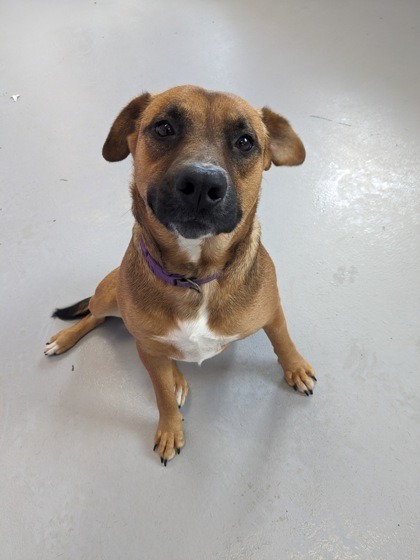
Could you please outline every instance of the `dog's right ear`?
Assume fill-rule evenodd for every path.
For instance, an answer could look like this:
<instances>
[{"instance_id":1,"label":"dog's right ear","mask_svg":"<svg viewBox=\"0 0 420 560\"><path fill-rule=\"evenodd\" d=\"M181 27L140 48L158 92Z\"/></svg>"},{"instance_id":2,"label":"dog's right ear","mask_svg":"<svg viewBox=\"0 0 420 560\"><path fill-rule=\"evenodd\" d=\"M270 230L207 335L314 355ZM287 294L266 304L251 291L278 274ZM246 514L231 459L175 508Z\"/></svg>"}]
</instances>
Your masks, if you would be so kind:
<instances>
[{"instance_id":1,"label":"dog's right ear","mask_svg":"<svg viewBox=\"0 0 420 560\"><path fill-rule=\"evenodd\" d=\"M102 149L102 154L105 159L110 162L120 161L126 158L133 149L132 143L129 144L129 136L136 132L136 125L141 115L151 100L152 96L147 92L132 100L120 113L113 124Z\"/></svg>"}]
</instances>

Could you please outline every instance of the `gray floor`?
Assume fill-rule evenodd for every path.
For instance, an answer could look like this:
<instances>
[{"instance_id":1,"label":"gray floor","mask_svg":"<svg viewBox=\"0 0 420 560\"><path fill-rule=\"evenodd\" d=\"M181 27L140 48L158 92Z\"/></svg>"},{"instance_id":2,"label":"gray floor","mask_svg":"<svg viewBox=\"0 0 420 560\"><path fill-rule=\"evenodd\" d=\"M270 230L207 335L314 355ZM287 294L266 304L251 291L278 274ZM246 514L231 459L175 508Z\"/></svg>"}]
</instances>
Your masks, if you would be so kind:
<instances>
[{"instance_id":1,"label":"gray floor","mask_svg":"<svg viewBox=\"0 0 420 560\"><path fill-rule=\"evenodd\" d=\"M310 559L419 559L419 302L420 4L418 0L292 1L69 1L3 2L1 21L1 167L0 240L2 315L1 360L0 555L2 560L99 559L103 560ZM235 92L257 106L267 104L288 117L305 142L308 158L301 168L270 170L265 177L259 213L263 226L263 240L274 258L289 326L302 353L315 365L319 381L313 398L300 397L286 386L263 332L238 344L199 367L190 363L182 368L191 386L185 424L187 444L181 455L163 469L151 449L157 415L151 384L136 355L134 343L117 318L92 333L68 354L47 360L42 353L45 341L63 325L50 317L51 310L89 295L106 272L118 265L130 237L129 162L110 164L101 159L101 145L118 110L141 90L159 91L185 82Z\"/></svg>"}]
</instances>

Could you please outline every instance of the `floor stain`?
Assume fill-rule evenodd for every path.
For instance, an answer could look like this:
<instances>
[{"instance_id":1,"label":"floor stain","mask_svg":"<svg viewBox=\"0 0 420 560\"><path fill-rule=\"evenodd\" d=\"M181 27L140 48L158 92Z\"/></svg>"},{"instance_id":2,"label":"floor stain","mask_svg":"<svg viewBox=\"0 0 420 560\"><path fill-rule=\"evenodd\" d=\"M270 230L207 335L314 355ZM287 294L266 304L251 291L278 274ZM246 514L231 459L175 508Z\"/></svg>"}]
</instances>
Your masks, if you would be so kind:
<instances>
[{"instance_id":1,"label":"floor stain","mask_svg":"<svg viewBox=\"0 0 420 560\"><path fill-rule=\"evenodd\" d=\"M333 276L334 284L336 285L353 284L357 278L358 272L357 268L354 266L347 268L343 266L339 266L336 272Z\"/></svg>"}]
</instances>

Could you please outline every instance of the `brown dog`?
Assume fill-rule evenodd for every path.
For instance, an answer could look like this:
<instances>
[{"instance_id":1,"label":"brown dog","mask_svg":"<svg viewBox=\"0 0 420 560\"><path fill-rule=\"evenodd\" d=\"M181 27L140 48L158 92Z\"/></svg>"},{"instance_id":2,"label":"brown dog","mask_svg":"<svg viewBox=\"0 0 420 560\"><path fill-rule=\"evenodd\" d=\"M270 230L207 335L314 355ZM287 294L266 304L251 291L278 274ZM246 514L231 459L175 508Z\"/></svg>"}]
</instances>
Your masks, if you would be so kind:
<instances>
[{"instance_id":1,"label":"brown dog","mask_svg":"<svg viewBox=\"0 0 420 560\"><path fill-rule=\"evenodd\" d=\"M155 447L165 465L184 445L181 408L188 393L188 386L174 360L200 362L220 352L232 342L264 329L272 344L288 384L307 395L312 393L316 379L312 368L297 351L289 335L279 297L274 266L260 239L260 228L256 213L263 171L269 169L272 162L276 165L297 165L304 161L305 151L302 143L287 121L269 109L255 110L239 97L183 85L157 95L144 94L131 101L116 118L103 148L103 155L107 161L121 161L131 153L135 164L131 188L135 221L132 238L120 267L112 272L99 284L94 296L65 309L57 310L54 315L64 319L83 317L77 324L54 335L46 346L45 355L61 354L73 346L81 337L104 321L107 316L120 316L136 341L138 353L153 382L159 413L159 422L155 438Z\"/></svg>"}]
</instances>

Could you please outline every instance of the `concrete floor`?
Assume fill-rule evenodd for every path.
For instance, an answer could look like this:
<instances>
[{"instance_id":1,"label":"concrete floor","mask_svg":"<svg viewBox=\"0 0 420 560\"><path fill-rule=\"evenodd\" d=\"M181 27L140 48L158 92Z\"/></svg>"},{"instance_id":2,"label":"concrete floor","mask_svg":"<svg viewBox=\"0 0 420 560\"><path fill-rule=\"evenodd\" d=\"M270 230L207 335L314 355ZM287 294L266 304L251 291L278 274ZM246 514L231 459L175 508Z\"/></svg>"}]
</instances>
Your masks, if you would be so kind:
<instances>
[{"instance_id":1,"label":"concrete floor","mask_svg":"<svg viewBox=\"0 0 420 560\"><path fill-rule=\"evenodd\" d=\"M419 302L420 4L418 0L288 1L69 1L4 2L1 20L1 165L0 240L2 309L0 423L0 556L2 560L86 559L90 560L325 559L420 559L419 418ZM102 276L118 265L130 237L132 220L128 188L130 161L112 165L101 159L102 143L118 110L141 90L159 91L183 82L236 92L258 107L267 104L289 118L307 146L307 160L301 168L270 170L265 177L259 213L263 226L263 240L275 260L289 327L302 353L315 365L319 381L313 398L300 397L284 383L265 333L259 333L202 365L182 365L192 390L185 412L186 448L164 469L151 449L157 414L151 382L138 359L133 341L117 318L93 332L68 354L47 360L43 354L44 342L64 324L49 317L53 308L89 296Z\"/></svg>"}]
</instances>

